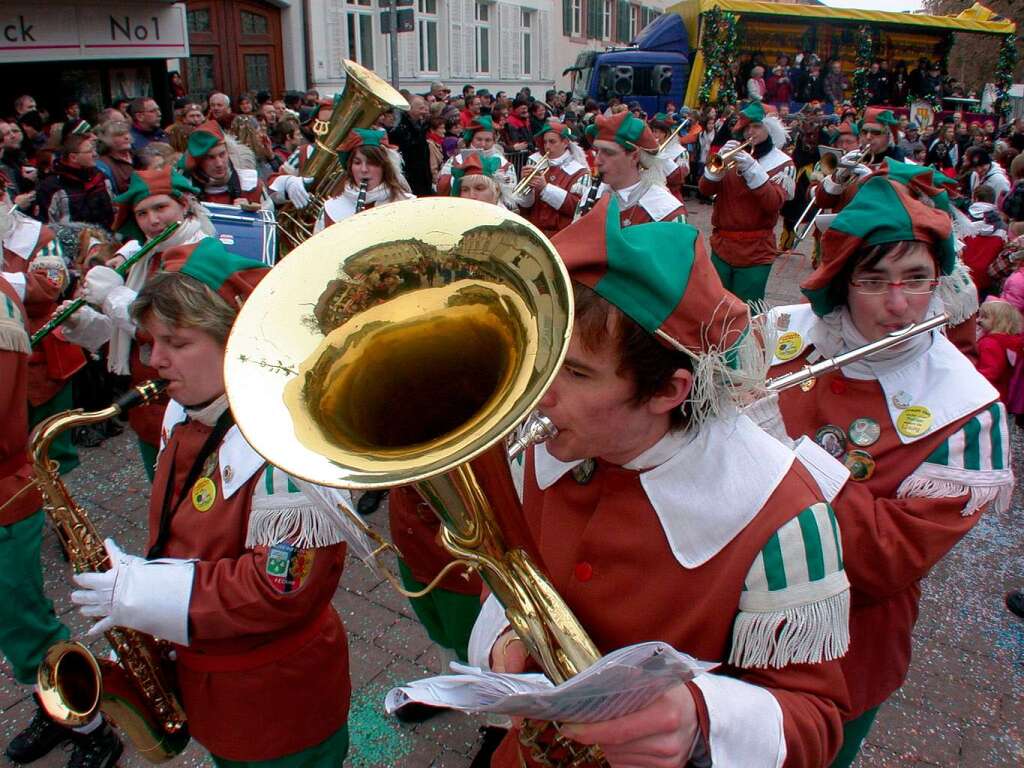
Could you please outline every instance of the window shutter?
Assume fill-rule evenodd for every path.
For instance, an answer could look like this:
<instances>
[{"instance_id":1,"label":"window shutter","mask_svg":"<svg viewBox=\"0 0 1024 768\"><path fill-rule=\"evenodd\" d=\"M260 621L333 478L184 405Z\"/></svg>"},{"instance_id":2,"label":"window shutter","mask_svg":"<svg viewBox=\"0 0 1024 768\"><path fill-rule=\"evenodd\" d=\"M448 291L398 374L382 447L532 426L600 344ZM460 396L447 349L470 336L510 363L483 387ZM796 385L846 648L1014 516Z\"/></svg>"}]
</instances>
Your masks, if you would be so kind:
<instances>
[{"instance_id":1,"label":"window shutter","mask_svg":"<svg viewBox=\"0 0 1024 768\"><path fill-rule=\"evenodd\" d=\"M465 9L467 4L464 0L453 0L446 4L448 9L449 25L448 45L451 70L451 77L462 77L468 75L466 56L468 52L472 53L472 38L465 35L466 29ZM467 41L470 47L467 48Z\"/></svg>"},{"instance_id":2,"label":"window shutter","mask_svg":"<svg viewBox=\"0 0 1024 768\"><path fill-rule=\"evenodd\" d=\"M418 35L415 31L398 34L399 71L400 77L407 78L415 78L418 72Z\"/></svg>"},{"instance_id":3,"label":"window shutter","mask_svg":"<svg viewBox=\"0 0 1024 768\"><path fill-rule=\"evenodd\" d=\"M318 63L317 70L322 69L324 79L337 80L343 77L341 61L348 57L347 44L347 31L346 12L344 0L328 0L325 8L327 47L326 62Z\"/></svg>"},{"instance_id":4,"label":"window shutter","mask_svg":"<svg viewBox=\"0 0 1024 768\"><path fill-rule=\"evenodd\" d=\"M592 39L601 39L601 0L586 0L587 21L586 36Z\"/></svg>"},{"instance_id":5,"label":"window shutter","mask_svg":"<svg viewBox=\"0 0 1024 768\"><path fill-rule=\"evenodd\" d=\"M572 0L562 0L562 34L566 37L571 37L572 31ZM541 48L544 49L546 46L542 44Z\"/></svg>"},{"instance_id":6,"label":"window shutter","mask_svg":"<svg viewBox=\"0 0 1024 768\"><path fill-rule=\"evenodd\" d=\"M534 52L539 51L539 59L535 59L539 66L539 71L534 75L539 79L551 79L551 48L554 43L551 26L550 11L540 9L537 13L538 24L533 36L534 40L533 47Z\"/></svg>"},{"instance_id":7,"label":"window shutter","mask_svg":"<svg viewBox=\"0 0 1024 768\"><path fill-rule=\"evenodd\" d=\"M514 61L514 51L518 49L517 43L519 23L517 16L520 10L518 6L508 5L503 3L496 6L498 13L498 24L491 28L497 31L499 51L498 50L499 73L500 78L510 78L517 77L519 73L516 69Z\"/></svg>"},{"instance_id":8,"label":"window shutter","mask_svg":"<svg viewBox=\"0 0 1024 768\"><path fill-rule=\"evenodd\" d=\"M615 38L621 42L629 43L629 16L630 6L628 0L617 0L616 31Z\"/></svg>"}]
</instances>

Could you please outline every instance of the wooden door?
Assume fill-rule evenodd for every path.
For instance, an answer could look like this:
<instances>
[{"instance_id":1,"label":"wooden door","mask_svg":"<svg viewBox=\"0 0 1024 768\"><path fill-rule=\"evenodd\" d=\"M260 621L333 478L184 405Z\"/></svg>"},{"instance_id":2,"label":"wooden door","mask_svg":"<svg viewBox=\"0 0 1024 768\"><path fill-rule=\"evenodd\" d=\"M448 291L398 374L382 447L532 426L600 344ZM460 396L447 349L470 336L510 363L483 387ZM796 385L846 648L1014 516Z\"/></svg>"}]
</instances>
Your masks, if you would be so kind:
<instances>
[{"instance_id":1,"label":"wooden door","mask_svg":"<svg viewBox=\"0 0 1024 768\"><path fill-rule=\"evenodd\" d=\"M239 91L256 92L264 89L276 95L284 90L283 63L281 40L280 10L262 3L237 0L232 5L236 44L233 49L235 53L235 68L238 75Z\"/></svg>"}]
</instances>

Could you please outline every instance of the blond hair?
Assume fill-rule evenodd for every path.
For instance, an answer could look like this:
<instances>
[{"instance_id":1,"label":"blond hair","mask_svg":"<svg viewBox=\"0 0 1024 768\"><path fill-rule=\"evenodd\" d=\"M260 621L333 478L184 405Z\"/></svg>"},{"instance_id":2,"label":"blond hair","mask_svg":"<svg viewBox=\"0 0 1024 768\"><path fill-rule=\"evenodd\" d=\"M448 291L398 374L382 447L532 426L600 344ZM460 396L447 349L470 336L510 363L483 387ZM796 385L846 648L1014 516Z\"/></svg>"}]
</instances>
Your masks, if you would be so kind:
<instances>
[{"instance_id":1,"label":"blond hair","mask_svg":"<svg viewBox=\"0 0 1024 768\"><path fill-rule=\"evenodd\" d=\"M206 285L192 277L178 272L159 272L147 282L131 305L130 309L132 320L141 325L145 316L149 313L169 327L182 328L196 328L206 332L221 344L225 343L237 313L219 295Z\"/></svg>"},{"instance_id":2,"label":"blond hair","mask_svg":"<svg viewBox=\"0 0 1024 768\"><path fill-rule=\"evenodd\" d=\"M989 299L981 304L979 315L989 321L990 333L995 333L1015 335L1021 333L1024 328L1024 319L1018 309L1008 302L1000 299Z\"/></svg>"}]
</instances>

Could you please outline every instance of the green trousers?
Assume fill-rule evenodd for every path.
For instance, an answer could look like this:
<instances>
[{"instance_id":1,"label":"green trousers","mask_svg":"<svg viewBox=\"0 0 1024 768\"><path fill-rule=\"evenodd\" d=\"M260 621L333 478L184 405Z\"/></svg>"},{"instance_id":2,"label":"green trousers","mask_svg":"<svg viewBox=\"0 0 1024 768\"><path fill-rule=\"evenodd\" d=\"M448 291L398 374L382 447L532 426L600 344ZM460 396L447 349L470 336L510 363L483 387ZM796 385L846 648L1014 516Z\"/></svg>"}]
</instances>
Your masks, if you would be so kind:
<instances>
[{"instance_id":1,"label":"green trousers","mask_svg":"<svg viewBox=\"0 0 1024 768\"><path fill-rule=\"evenodd\" d=\"M746 267L733 267L724 261L712 251L711 258L712 262L725 288L742 300L748 303L764 300L766 286L771 270L771 264Z\"/></svg>"},{"instance_id":2,"label":"green trousers","mask_svg":"<svg viewBox=\"0 0 1024 768\"><path fill-rule=\"evenodd\" d=\"M829 768L849 768L855 760L863 742L870 730L877 715L879 706L865 712L860 716L851 721L844 723L843 732L843 746Z\"/></svg>"},{"instance_id":3,"label":"green trousers","mask_svg":"<svg viewBox=\"0 0 1024 768\"><path fill-rule=\"evenodd\" d=\"M44 594L41 567L41 545L45 516L41 510L23 520L0 528L0 594L4 596L0 604L0 651L8 661L17 682L28 685L35 683L37 669L45 653L52 645L69 637L69 631L55 616L52 603Z\"/></svg>"},{"instance_id":4,"label":"green trousers","mask_svg":"<svg viewBox=\"0 0 1024 768\"><path fill-rule=\"evenodd\" d=\"M138 439L138 445L147 476L152 485L155 474L155 467L158 454L158 447Z\"/></svg>"},{"instance_id":5,"label":"green trousers","mask_svg":"<svg viewBox=\"0 0 1024 768\"><path fill-rule=\"evenodd\" d=\"M29 421L30 429L48 417L73 408L72 385L69 380L65 385L53 398L39 406L29 406ZM79 457L77 449L72 440L71 430L64 430L51 445L49 453L50 458L57 461L60 466L60 474L66 474L79 465Z\"/></svg>"},{"instance_id":6,"label":"green trousers","mask_svg":"<svg viewBox=\"0 0 1024 768\"><path fill-rule=\"evenodd\" d=\"M221 768L341 768L347 754L349 745L349 734L348 727L346 723L335 733L319 744L299 752L268 760L250 761L240 761L230 760L211 755L215 765Z\"/></svg>"},{"instance_id":7,"label":"green trousers","mask_svg":"<svg viewBox=\"0 0 1024 768\"><path fill-rule=\"evenodd\" d=\"M440 646L452 650L462 662L468 661L468 643L472 629L481 608L479 595L465 595L436 587L432 592L422 597L410 599L411 606L433 642ZM414 578L404 562L399 560L399 569L403 586L410 591L421 591L426 585L419 582Z\"/></svg>"}]
</instances>

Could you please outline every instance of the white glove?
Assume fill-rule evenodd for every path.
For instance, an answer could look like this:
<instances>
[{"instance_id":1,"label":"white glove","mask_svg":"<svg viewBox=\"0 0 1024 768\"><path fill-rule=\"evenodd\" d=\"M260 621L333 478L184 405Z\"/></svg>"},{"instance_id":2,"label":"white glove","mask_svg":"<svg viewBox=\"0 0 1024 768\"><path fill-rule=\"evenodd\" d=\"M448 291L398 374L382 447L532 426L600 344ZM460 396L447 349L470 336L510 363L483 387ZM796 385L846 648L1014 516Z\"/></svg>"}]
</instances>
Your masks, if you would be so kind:
<instances>
[{"instance_id":1,"label":"white glove","mask_svg":"<svg viewBox=\"0 0 1024 768\"><path fill-rule=\"evenodd\" d=\"M310 195L306 186L307 182L311 182L314 179L297 176L288 176L284 183L286 196L291 203L297 208L301 209L307 206L310 200Z\"/></svg>"},{"instance_id":2,"label":"white glove","mask_svg":"<svg viewBox=\"0 0 1024 768\"><path fill-rule=\"evenodd\" d=\"M758 165L757 160L749 153L745 151L742 151L733 156L734 161L739 172L743 174L750 170L753 166Z\"/></svg>"},{"instance_id":3,"label":"white glove","mask_svg":"<svg viewBox=\"0 0 1024 768\"><path fill-rule=\"evenodd\" d=\"M71 599L74 604L81 606L81 615L100 618L88 632L88 636L96 636L116 626L131 628L183 645L188 645L188 609L192 587L194 564L193 560L165 559L148 561L140 557L123 553L113 540L108 538L104 543L112 565L109 571L77 574L72 580L83 589L72 592Z\"/></svg>"},{"instance_id":4,"label":"white glove","mask_svg":"<svg viewBox=\"0 0 1024 768\"><path fill-rule=\"evenodd\" d=\"M858 161L863 154L863 150L859 149L845 153L839 160L837 169L833 174L834 182L845 187L855 179L861 176L867 175L871 173L871 169Z\"/></svg>"},{"instance_id":5,"label":"white glove","mask_svg":"<svg viewBox=\"0 0 1024 768\"><path fill-rule=\"evenodd\" d=\"M730 140L725 143L720 149L719 154L723 155L728 153L740 146L741 146L742 142L737 140Z\"/></svg>"},{"instance_id":6,"label":"white glove","mask_svg":"<svg viewBox=\"0 0 1024 768\"><path fill-rule=\"evenodd\" d=\"M764 431L786 446L792 448L794 444L786 432L784 422L778 404L778 393L771 393L754 401L742 409L742 413L753 421Z\"/></svg>"},{"instance_id":7,"label":"white glove","mask_svg":"<svg viewBox=\"0 0 1024 768\"><path fill-rule=\"evenodd\" d=\"M100 265L91 268L84 279L82 294L87 302L95 306L102 306L104 301L113 289L124 286L124 277L109 267Z\"/></svg>"}]
</instances>

